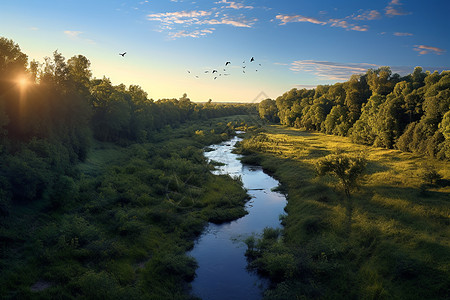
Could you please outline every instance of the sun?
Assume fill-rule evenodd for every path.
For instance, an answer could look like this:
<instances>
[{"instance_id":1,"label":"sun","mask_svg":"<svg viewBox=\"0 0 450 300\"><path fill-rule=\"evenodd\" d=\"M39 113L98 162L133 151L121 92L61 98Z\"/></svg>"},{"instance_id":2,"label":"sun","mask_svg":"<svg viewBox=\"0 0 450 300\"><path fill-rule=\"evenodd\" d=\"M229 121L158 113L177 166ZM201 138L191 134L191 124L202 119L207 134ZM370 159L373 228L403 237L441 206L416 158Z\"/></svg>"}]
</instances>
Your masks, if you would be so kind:
<instances>
[{"instance_id":1,"label":"sun","mask_svg":"<svg viewBox=\"0 0 450 300\"><path fill-rule=\"evenodd\" d=\"M17 83L21 89L25 89L29 84L30 83L27 77L23 76L21 76L16 79L16 81Z\"/></svg>"}]
</instances>

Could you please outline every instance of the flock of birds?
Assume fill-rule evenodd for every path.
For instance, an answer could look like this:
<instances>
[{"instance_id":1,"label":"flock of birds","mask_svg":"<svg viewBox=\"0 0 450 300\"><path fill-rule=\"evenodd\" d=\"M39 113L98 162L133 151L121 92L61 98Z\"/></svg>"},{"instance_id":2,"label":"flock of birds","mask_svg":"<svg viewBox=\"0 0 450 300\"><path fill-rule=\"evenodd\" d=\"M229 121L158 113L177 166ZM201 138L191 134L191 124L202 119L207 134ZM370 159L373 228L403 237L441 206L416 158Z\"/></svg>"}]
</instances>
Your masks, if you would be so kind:
<instances>
[{"instance_id":1,"label":"flock of birds","mask_svg":"<svg viewBox=\"0 0 450 300\"><path fill-rule=\"evenodd\" d=\"M225 69L224 67L222 72L217 69L210 70L206 70L205 69L204 74L211 74L213 75L213 79L215 80L221 76L227 76L231 75L231 74L227 72L227 67L232 64L231 61L226 61L225 64ZM247 65L245 59L242 63L241 68L243 73L245 74L248 69L246 69ZM192 74L196 78L198 79L200 75L196 75L190 72L190 70L186 70L188 74ZM248 61L252 64L255 60L254 57L250 57L252 58ZM119 53L120 56L124 57L127 53L128 52L122 52L124 53ZM259 67L263 66L259 63L258 64L258 68ZM256 67L255 71L258 72L258 70Z\"/></svg>"},{"instance_id":2,"label":"flock of birds","mask_svg":"<svg viewBox=\"0 0 450 300\"><path fill-rule=\"evenodd\" d=\"M215 80L219 78L221 76L227 76L232 75L228 72L227 67L232 64L230 60L225 62L225 68L224 66L223 71L220 70L221 68L214 69L210 70L206 70L205 69L204 74L209 74L213 75L213 79ZM245 65L247 64L246 63L245 59L242 63L241 68L243 73L245 74L247 70L251 69L250 68L250 67L247 69L245 68L250 65ZM188 74L192 74L195 78L199 79L199 75L197 75L193 74L190 70L186 70ZM248 61L252 64L255 60L254 57L250 57L252 58ZM261 67L262 66L259 62L257 67ZM258 72L258 68L256 68L255 71Z\"/></svg>"}]
</instances>

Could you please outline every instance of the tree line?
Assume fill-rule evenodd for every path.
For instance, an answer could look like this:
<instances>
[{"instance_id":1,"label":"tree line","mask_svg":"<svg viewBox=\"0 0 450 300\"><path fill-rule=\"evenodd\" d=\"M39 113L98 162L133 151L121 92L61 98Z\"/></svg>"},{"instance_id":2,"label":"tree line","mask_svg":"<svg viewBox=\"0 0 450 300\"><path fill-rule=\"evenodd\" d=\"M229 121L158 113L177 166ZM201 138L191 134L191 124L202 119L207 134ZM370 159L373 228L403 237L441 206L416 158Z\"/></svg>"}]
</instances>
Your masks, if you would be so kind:
<instances>
[{"instance_id":1,"label":"tree line","mask_svg":"<svg viewBox=\"0 0 450 300\"><path fill-rule=\"evenodd\" d=\"M268 99L261 101L259 108L260 118L273 122L278 122L283 125L319 131L324 133L350 137L353 142L363 144L395 149L422 154L440 159L450 159L450 71L434 72L425 71L420 67L416 67L412 73L402 77L398 74L393 74L389 67L381 67L377 69L370 69L363 75L352 75L348 81L331 85L320 85L313 89L292 89L280 96L276 100Z\"/></svg>"},{"instance_id":2,"label":"tree line","mask_svg":"<svg viewBox=\"0 0 450 300\"><path fill-rule=\"evenodd\" d=\"M147 94L139 85L113 85L109 78L93 78L89 59L82 55L76 55L67 60L62 54L56 51L42 63L33 60L29 62L27 56L13 40L0 37L0 215L7 214L7 207L10 200L21 202L44 198L58 198L60 186L70 185L70 178L76 175L75 163L85 160L93 139L125 145L137 142L151 142L155 132L160 132L189 121L256 112L256 105L233 104L193 103L185 93L180 99L149 99Z\"/></svg>"}]
</instances>

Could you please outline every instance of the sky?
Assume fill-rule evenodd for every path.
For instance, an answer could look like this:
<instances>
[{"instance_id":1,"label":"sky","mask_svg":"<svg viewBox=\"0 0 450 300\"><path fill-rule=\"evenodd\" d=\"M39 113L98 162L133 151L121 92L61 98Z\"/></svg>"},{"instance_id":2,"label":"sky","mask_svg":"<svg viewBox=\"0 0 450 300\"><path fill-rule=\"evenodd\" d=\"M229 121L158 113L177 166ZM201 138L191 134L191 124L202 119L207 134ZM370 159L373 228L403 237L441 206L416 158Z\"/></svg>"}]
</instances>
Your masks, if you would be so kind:
<instances>
[{"instance_id":1,"label":"sky","mask_svg":"<svg viewBox=\"0 0 450 300\"><path fill-rule=\"evenodd\" d=\"M0 36L12 39L31 60L42 62L56 50L66 58L81 54L90 59L93 76L97 78L108 77L114 85L122 83L140 85L153 100L165 98L180 98L185 92L192 101L237 102L258 102L266 98L274 99L293 88L313 88L318 85L347 81L351 75L364 73L370 68L390 66L393 72L403 75L411 73L416 65L432 72L450 69L450 1L446 0L323 0L272 1L264 0L214 0L210 1L198 0L59 0L0 0Z\"/></svg>"}]
</instances>

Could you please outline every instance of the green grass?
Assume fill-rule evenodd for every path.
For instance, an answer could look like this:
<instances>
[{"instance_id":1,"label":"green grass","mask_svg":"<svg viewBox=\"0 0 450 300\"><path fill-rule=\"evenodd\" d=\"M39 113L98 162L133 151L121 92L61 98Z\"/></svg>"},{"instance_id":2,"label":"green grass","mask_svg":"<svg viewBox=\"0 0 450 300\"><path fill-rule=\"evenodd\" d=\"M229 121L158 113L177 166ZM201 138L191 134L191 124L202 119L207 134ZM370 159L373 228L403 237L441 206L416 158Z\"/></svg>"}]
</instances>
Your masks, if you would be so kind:
<instances>
[{"instance_id":1,"label":"green grass","mask_svg":"<svg viewBox=\"0 0 450 300\"><path fill-rule=\"evenodd\" d=\"M71 299L191 299L189 292L189 282L195 274L196 262L185 255L208 221L219 223L237 218L245 214L244 206L248 197L240 181L227 176L216 176L209 173L213 166L208 164L202 153L205 146L230 138L234 127L246 126L242 116L188 123L178 128L153 133L152 142L125 146L96 142L90 152L86 161L78 166L80 175L74 181L76 186L67 198L55 207L44 201L17 205L12 208L11 215L0 220L0 299ZM203 131L202 136L194 133L199 130Z\"/></svg>"},{"instance_id":2,"label":"green grass","mask_svg":"<svg viewBox=\"0 0 450 300\"><path fill-rule=\"evenodd\" d=\"M281 278L278 287L268 293L270 299L283 294L286 286L290 286L290 297L299 297L333 299L448 299L450 288L450 186L446 183L450 178L450 162L439 161L400 151L353 144L348 138L308 132L279 126L267 126L265 132L242 143L244 153L254 153L249 156L279 179L288 195L287 216L283 220L285 224L282 241L282 245L299 256L298 251L302 250L308 259L303 271L297 269L294 275ZM352 195L350 217L346 207L347 201L335 177L316 177L315 164L320 158L337 151L352 154L362 154L369 162L359 189ZM427 166L434 168L443 176L443 184L430 187L424 192L420 188L423 183L422 175ZM269 248L262 251L266 260L275 253ZM262 271L269 266L263 264ZM302 275L311 272L306 278Z\"/></svg>"}]
</instances>

